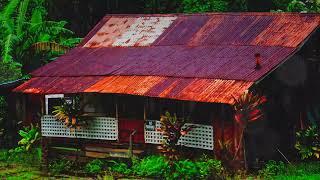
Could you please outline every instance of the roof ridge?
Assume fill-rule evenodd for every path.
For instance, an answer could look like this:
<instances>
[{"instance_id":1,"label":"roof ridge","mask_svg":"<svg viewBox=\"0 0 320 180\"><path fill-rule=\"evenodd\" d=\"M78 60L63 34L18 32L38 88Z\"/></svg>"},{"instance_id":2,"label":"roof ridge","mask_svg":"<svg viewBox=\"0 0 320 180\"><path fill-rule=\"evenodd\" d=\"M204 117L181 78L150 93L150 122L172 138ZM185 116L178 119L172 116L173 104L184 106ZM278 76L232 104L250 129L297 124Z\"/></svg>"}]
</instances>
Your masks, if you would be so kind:
<instances>
[{"instance_id":1,"label":"roof ridge","mask_svg":"<svg viewBox=\"0 0 320 180\"><path fill-rule=\"evenodd\" d=\"M178 13L158 14L106 14L105 17L111 17L109 16L118 17L161 17L180 16L198 16L223 15L242 16L287 16L295 16L299 15L308 16L319 16L320 18L320 13L309 13L291 12L209 12L205 13Z\"/></svg>"}]
</instances>

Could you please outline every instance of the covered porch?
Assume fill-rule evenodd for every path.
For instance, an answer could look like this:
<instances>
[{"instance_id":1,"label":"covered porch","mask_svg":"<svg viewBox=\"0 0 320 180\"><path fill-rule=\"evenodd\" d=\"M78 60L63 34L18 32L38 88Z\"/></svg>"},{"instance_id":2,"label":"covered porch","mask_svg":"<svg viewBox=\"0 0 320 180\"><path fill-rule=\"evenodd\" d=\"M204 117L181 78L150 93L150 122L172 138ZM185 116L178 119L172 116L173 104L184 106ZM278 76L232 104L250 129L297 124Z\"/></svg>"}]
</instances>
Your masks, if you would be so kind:
<instances>
[{"instance_id":1,"label":"covered porch","mask_svg":"<svg viewBox=\"0 0 320 180\"><path fill-rule=\"evenodd\" d=\"M61 105L62 99L76 95L76 94L50 94L44 96L44 113L41 117L41 132L43 137L48 140L47 146L58 147L62 145L71 147L78 146L83 150L83 155L87 157L102 158L110 156L124 156L132 144L134 154L153 153L161 151L158 146L162 143L163 137L159 130L160 126L160 116L167 112L178 115L177 117L186 121L185 126L189 125L193 125L197 128L192 129L187 135L181 137L178 143L183 148L192 148L194 152L207 152L212 154L219 149L219 141L224 141L224 139L232 139L232 141L238 141L234 138L235 129L233 123L231 106L223 104L173 100L138 96L110 94L88 93L82 93L77 95L81 96L83 106L83 113L91 119L88 126L77 129L68 128L62 123L56 120L52 112L55 106ZM132 140L130 141L130 135Z\"/></svg>"}]
</instances>

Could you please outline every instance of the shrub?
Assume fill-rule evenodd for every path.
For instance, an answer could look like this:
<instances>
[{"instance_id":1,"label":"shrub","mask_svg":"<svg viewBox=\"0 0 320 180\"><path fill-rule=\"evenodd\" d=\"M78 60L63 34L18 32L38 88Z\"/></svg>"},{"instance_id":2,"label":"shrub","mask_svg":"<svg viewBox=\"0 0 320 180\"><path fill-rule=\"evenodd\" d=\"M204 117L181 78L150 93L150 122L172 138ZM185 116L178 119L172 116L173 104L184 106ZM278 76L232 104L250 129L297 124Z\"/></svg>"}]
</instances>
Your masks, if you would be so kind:
<instances>
[{"instance_id":1,"label":"shrub","mask_svg":"<svg viewBox=\"0 0 320 180\"><path fill-rule=\"evenodd\" d=\"M4 162L7 161L9 156L9 152L7 150L3 149L1 149L0 152L0 161Z\"/></svg>"},{"instance_id":2,"label":"shrub","mask_svg":"<svg viewBox=\"0 0 320 180\"><path fill-rule=\"evenodd\" d=\"M199 174L199 172L195 163L189 160L181 160L174 163L174 171L171 176L173 177L168 176L170 177L169 178L167 177L165 178L170 179L195 179Z\"/></svg>"},{"instance_id":3,"label":"shrub","mask_svg":"<svg viewBox=\"0 0 320 180\"><path fill-rule=\"evenodd\" d=\"M109 162L113 164L110 165L110 169L113 173L114 172L121 174L128 175L132 173L132 171L128 166L128 165L122 162L110 161Z\"/></svg>"},{"instance_id":4,"label":"shrub","mask_svg":"<svg viewBox=\"0 0 320 180\"><path fill-rule=\"evenodd\" d=\"M318 162L310 162L306 163L301 163L292 165L288 165L286 168L286 174L284 175L301 176L306 176L310 175L319 174L320 170L320 163Z\"/></svg>"},{"instance_id":5,"label":"shrub","mask_svg":"<svg viewBox=\"0 0 320 180\"><path fill-rule=\"evenodd\" d=\"M58 159L54 161L49 164L49 169L51 173L55 175L64 172L71 170L72 166L73 166L73 162L69 160L63 159Z\"/></svg>"},{"instance_id":6,"label":"shrub","mask_svg":"<svg viewBox=\"0 0 320 180\"><path fill-rule=\"evenodd\" d=\"M11 163L26 164L30 165L39 166L41 162L42 152L40 148L34 148L27 152L28 151L24 151L24 149L17 147L19 148L12 149L8 151L8 154L7 163Z\"/></svg>"},{"instance_id":7,"label":"shrub","mask_svg":"<svg viewBox=\"0 0 320 180\"><path fill-rule=\"evenodd\" d=\"M85 170L86 172L90 174L98 174L102 172L104 163L100 160L98 159L94 159L96 160L93 160L87 164L86 163Z\"/></svg>"},{"instance_id":8,"label":"shrub","mask_svg":"<svg viewBox=\"0 0 320 180\"><path fill-rule=\"evenodd\" d=\"M270 177L285 173L286 167L284 163L280 161L278 162L271 160L270 162L269 160L263 169L259 171L259 175L265 178L270 178Z\"/></svg>"},{"instance_id":9,"label":"shrub","mask_svg":"<svg viewBox=\"0 0 320 180\"><path fill-rule=\"evenodd\" d=\"M307 128L307 129L296 132L296 137L297 141L296 142L295 147L298 151L298 152L301 156L302 159L306 159L310 158L315 157L319 159L320 157L320 146L319 129L315 126L314 126Z\"/></svg>"},{"instance_id":10,"label":"shrub","mask_svg":"<svg viewBox=\"0 0 320 180\"><path fill-rule=\"evenodd\" d=\"M158 156L154 155L155 156L151 156L144 158L140 161L139 160L133 161L134 163L132 169L133 173L139 176L159 177L161 177L165 174L168 169L169 165L169 163L166 159L166 158L162 156Z\"/></svg>"},{"instance_id":11,"label":"shrub","mask_svg":"<svg viewBox=\"0 0 320 180\"><path fill-rule=\"evenodd\" d=\"M24 127L22 131L21 129L19 132L19 136L20 135L22 139L18 142L19 148L18 146L18 150L22 150L29 151L40 139L40 131L38 126L34 126L32 123L30 127Z\"/></svg>"},{"instance_id":12,"label":"shrub","mask_svg":"<svg viewBox=\"0 0 320 180\"><path fill-rule=\"evenodd\" d=\"M223 169L221 161L215 159L211 159L206 156L205 156L200 159L200 160L195 162L199 170L199 174L200 178L202 178L206 179L211 176L212 177L219 175L222 173Z\"/></svg>"},{"instance_id":13,"label":"shrub","mask_svg":"<svg viewBox=\"0 0 320 180\"><path fill-rule=\"evenodd\" d=\"M221 174L223 169L221 161L209 158L206 156L205 156L197 161L193 161L186 159L187 160L182 160L175 162L171 174L167 174L166 179L207 179L218 178L220 174Z\"/></svg>"}]
</instances>

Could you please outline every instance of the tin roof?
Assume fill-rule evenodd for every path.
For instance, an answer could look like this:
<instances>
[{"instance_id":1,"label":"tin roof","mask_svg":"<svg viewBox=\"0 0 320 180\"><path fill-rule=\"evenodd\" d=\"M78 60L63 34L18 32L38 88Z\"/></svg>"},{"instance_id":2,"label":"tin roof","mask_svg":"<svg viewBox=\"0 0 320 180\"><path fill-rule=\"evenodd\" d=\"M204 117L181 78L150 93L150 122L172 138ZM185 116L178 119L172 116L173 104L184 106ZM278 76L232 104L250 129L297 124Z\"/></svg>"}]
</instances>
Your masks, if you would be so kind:
<instances>
[{"instance_id":1,"label":"tin roof","mask_svg":"<svg viewBox=\"0 0 320 180\"><path fill-rule=\"evenodd\" d=\"M18 91L40 93L53 93L58 91L62 93L73 92L88 92L119 93L187 100L230 103L231 95L242 93L253 84L275 68L293 54L319 26L320 16L315 14L281 13L210 13L187 15L183 14L163 15L112 15L104 17L92 31L86 36L81 44L57 60L33 72L33 79L15 90ZM255 70L255 57L257 53L261 54L261 69ZM148 84L150 80L162 80L154 84ZM201 93L193 94L193 88L199 89ZM71 81L69 85L60 83ZM158 92L153 94L151 88ZM58 86L70 87L65 89ZM234 92L239 86L243 87ZM52 85L46 88L48 83ZM35 91L29 89L34 87Z\"/></svg>"},{"instance_id":2,"label":"tin roof","mask_svg":"<svg viewBox=\"0 0 320 180\"><path fill-rule=\"evenodd\" d=\"M16 91L20 91L24 93L51 94L58 93L76 93L81 92L123 94L127 94L152 97L167 98L172 99L205 102L228 103L233 103L233 97L238 97L251 86L253 82L230 80L213 79L193 78L176 78L156 76L93 76L89 77L37 77L33 78L16 89Z\"/></svg>"}]
</instances>

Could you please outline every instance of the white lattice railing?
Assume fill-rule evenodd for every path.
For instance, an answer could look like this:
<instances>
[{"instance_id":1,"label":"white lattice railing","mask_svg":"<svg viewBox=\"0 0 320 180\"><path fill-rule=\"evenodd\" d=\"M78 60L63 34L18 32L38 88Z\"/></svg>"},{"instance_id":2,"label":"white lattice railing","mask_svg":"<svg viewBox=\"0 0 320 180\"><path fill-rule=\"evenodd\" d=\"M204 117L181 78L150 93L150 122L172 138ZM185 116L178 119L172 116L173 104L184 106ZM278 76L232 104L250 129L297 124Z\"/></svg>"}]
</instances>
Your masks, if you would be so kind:
<instances>
[{"instance_id":1,"label":"white lattice railing","mask_svg":"<svg viewBox=\"0 0 320 180\"><path fill-rule=\"evenodd\" d=\"M117 140L118 138L118 122L116 118L104 117L97 117L93 118L92 122L90 122L88 127L84 127L76 130L65 127L63 123L56 121L55 117L51 115L46 115L41 118L41 126L42 136L53 137L83 138L88 139L94 139L113 140Z\"/></svg>"},{"instance_id":2,"label":"white lattice railing","mask_svg":"<svg viewBox=\"0 0 320 180\"><path fill-rule=\"evenodd\" d=\"M197 127L193 129L186 135L181 137L178 143L184 146L189 147L204 149L213 150L214 146L213 130L212 126L197 124L192 124L188 123L184 125L194 125ZM160 144L163 139L163 137L161 133L155 130L153 131L149 131L145 130L145 141L146 143L155 144ZM160 126L160 121L156 121L156 129L161 127Z\"/></svg>"},{"instance_id":3,"label":"white lattice railing","mask_svg":"<svg viewBox=\"0 0 320 180\"><path fill-rule=\"evenodd\" d=\"M145 130L145 143L154 144L161 144L161 143L163 139L161 132L154 130L155 131L150 131L146 129ZM155 129L162 127L161 126L160 121L155 121L155 126L156 124Z\"/></svg>"}]
</instances>

